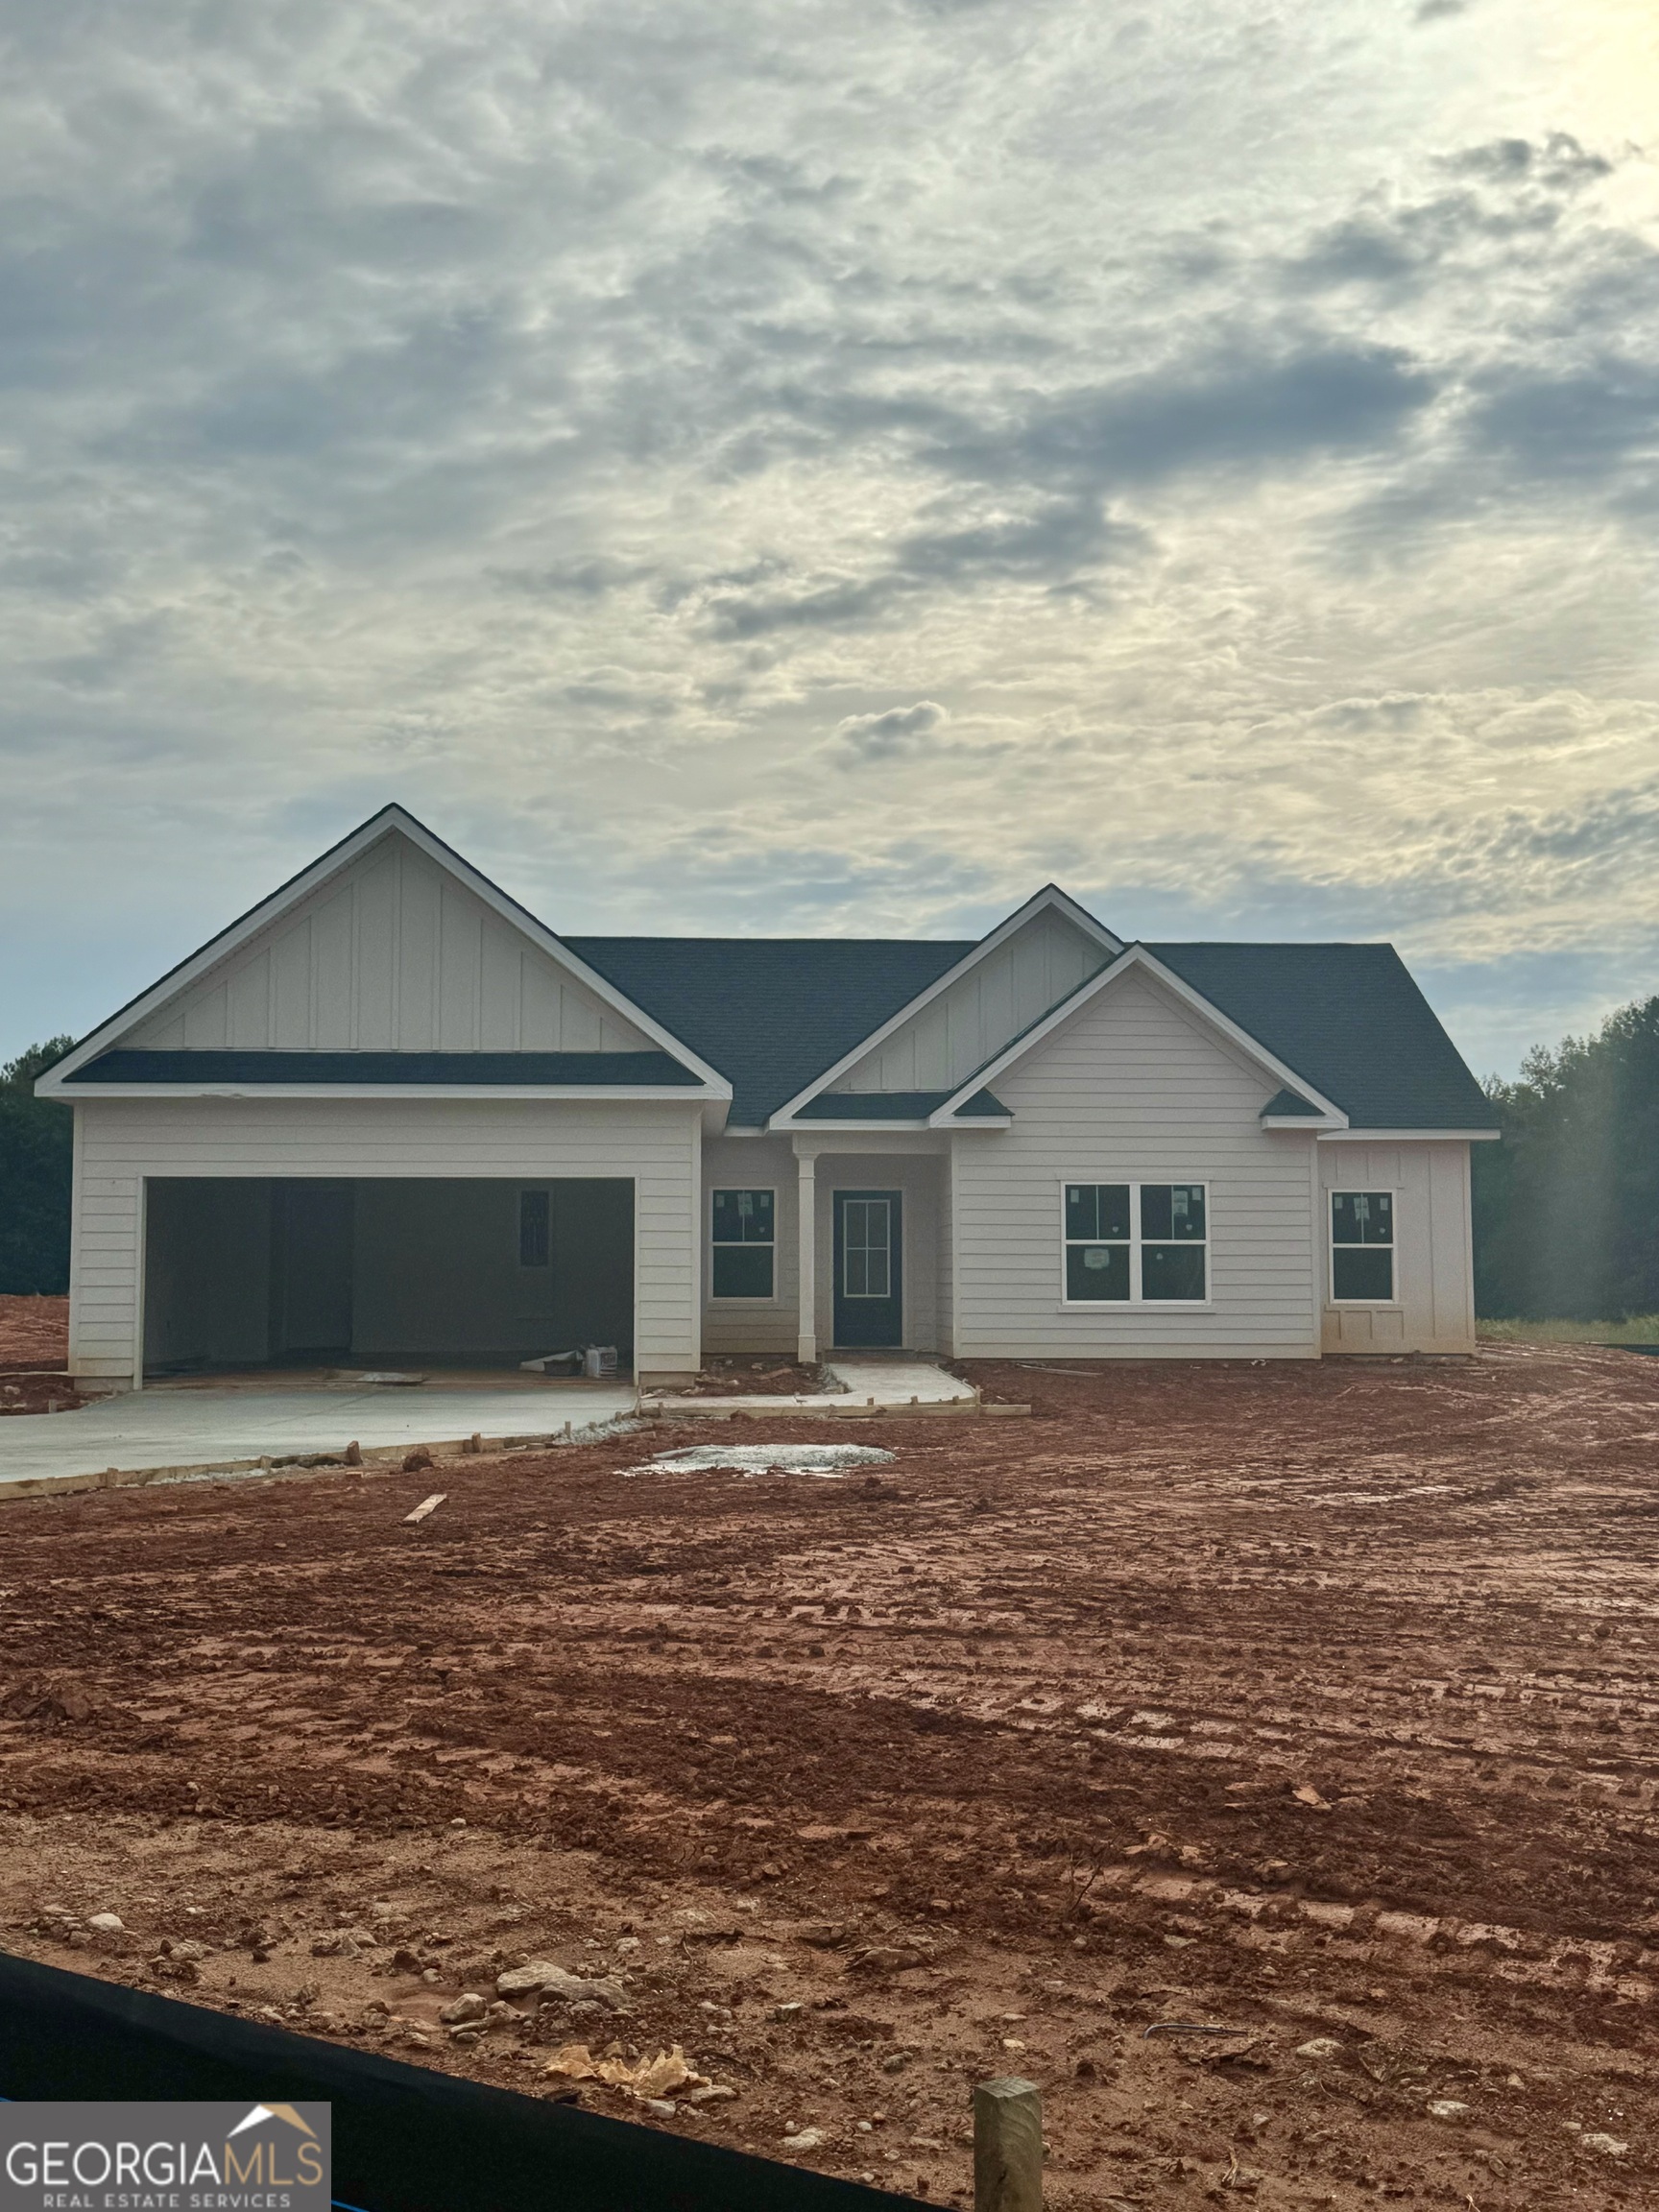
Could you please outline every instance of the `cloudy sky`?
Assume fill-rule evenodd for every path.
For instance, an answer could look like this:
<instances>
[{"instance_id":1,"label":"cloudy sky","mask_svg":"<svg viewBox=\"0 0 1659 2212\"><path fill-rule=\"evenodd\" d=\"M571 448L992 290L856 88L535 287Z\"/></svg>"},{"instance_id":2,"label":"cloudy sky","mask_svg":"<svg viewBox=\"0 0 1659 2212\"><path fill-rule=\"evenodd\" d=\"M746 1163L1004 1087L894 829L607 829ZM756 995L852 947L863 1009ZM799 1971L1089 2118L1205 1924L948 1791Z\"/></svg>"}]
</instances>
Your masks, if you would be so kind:
<instances>
[{"instance_id":1,"label":"cloudy sky","mask_svg":"<svg viewBox=\"0 0 1659 2212\"><path fill-rule=\"evenodd\" d=\"M1053 877L1126 935L1393 938L1481 1072L1659 984L1659 12L1644 0L11 0L0 39L0 1052L92 1022L390 797L409 805L558 928L784 934L974 933Z\"/></svg>"}]
</instances>

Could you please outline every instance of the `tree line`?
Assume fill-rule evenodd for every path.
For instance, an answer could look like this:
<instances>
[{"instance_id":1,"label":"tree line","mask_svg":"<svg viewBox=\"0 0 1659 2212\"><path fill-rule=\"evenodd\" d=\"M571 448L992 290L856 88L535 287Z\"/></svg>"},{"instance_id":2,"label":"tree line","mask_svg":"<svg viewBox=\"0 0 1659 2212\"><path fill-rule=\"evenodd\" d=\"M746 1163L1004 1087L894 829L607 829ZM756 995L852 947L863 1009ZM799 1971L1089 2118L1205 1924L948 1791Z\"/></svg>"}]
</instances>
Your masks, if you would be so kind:
<instances>
[{"instance_id":1,"label":"tree line","mask_svg":"<svg viewBox=\"0 0 1659 2212\"><path fill-rule=\"evenodd\" d=\"M1486 1087L1503 1121L1503 1142L1473 1147L1477 1310L1486 1317L1605 1319L1659 1312L1659 995L1612 1014L1594 1037L1567 1038L1557 1049L1533 1048L1514 1082L1492 1079ZM67 1289L72 1151L71 1111L33 1095L33 1079L70 1046L62 1036L33 1047L0 1070L0 1292L61 1292Z\"/></svg>"},{"instance_id":2,"label":"tree line","mask_svg":"<svg viewBox=\"0 0 1659 2212\"><path fill-rule=\"evenodd\" d=\"M1592 1037L1567 1038L1555 1051L1537 1046L1527 1055L1514 1083L1494 1079L1485 1086L1501 1117L1503 1142L1475 1146L1474 1203L1477 1307L1485 1317L1612 1320L1659 1312L1659 995L1619 1010Z\"/></svg>"},{"instance_id":3,"label":"tree line","mask_svg":"<svg viewBox=\"0 0 1659 2212\"><path fill-rule=\"evenodd\" d=\"M74 1040L65 1035L34 1046L0 1069L0 1293L62 1293L68 1286L73 1136L72 1111L63 1105L34 1097L34 1079L71 1047Z\"/></svg>"}]
</instances>

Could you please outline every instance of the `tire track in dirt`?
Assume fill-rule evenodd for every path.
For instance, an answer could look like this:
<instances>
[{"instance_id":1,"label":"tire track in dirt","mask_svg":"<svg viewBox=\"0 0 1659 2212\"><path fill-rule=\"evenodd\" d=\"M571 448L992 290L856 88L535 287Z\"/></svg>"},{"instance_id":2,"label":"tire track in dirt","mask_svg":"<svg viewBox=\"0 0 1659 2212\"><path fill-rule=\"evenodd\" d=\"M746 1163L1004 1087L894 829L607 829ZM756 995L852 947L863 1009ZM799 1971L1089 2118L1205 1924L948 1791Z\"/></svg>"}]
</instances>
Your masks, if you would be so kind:
<instances>
[{"instance_id":1,"label":"tire track in dirt","mask_svg":"<svg viewBox=\"0 0 1659 2212\"><path fill-rule=\"evenodd\" d=\"M655 1883L709 1911L817 1911L891 1958L859 1983L888 2030L968 2075L997 2058L984 2023L1014 2011L1067 2140L1055 2204L1097 2204L1115 2190L1172 2204L1231 2155L1261 2172L1258 2203L1400 2197L1530 2204L1547 2183L1595 2204L1652 2177L1651 2045L1659 1916L1654 1854L1659 1376L1623 1355L1503 1350L1470 1367L1132 1368L1081 1379L988 1368L974 1378L1036 1406L1029 1423L891 1423L867 1431L899 1455L890 1480L865 1485L618 1473L642 1456L639 1438L445 1470L445 1506L416 1530L399 1524L430 1476L201 1484L7 1507L0 1577L8 1651L30 1659L0 1690L0 1799L21 1835L66 1816L84 1854L90 1815L143 1818L146 1848L251 1853L263 1827L377 1839L409 1879L454 1821L548 1911L548 1881L623 1899ZM1170 2007L1333 2025L1353 2059L1340 2080L1277 2044L1267 2075L1135 2051L1136 2024ZM823 2078L821 2050L757 2027L745 2104L762 2129ZM874 2152L854 2120L883 2090L838 2058L827 2161L853 2172ZM922 2128L933 2187L961 2177L960 2115L942 2110ZM24 1843L0 1838L0 1890L40 1909ZM1435 2121L1425 2089L1464 2081L1479 2125ZM25 1711L56 1683L86 1704L80 1718ZM709 2019L663 2001L662 2031L708 2039ZM1624 2154L1583 2152L1602 2101ZM832 1971L778 1940L802 1986ZM781 1418L767 1436L819 1433Z\"/></svg>"}]
</instances>

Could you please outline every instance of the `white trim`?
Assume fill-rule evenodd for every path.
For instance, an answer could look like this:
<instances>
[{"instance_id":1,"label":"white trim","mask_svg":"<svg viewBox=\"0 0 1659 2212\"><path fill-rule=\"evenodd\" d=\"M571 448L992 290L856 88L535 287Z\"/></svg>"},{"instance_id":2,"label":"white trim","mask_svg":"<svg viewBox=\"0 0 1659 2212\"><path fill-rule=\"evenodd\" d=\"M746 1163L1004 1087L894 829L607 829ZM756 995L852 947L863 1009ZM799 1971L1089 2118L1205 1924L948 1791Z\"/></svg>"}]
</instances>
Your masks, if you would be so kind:
<instances>
[{"instance_id":1,"label":"white trim","mask_svg":"<svg viewBox=\"0 0 1659 2212\"><path fill-rule=\"evenodd\" d=\"M925 1120L920 1118L899 1120L883 1120L867 1118L845 1120L834 1120L814 1118L784 1124L787 1134L822 1131L831 1134L923 1132L942 1125L934 1118ZM1010 1129L1013 1125L1012 1116L998 1118L975 1117L968 1121L949 1125L965 1129ZM768 1124L766 1129L756 1134L780 1133L774 1124Z\"/></svg>"},{"instance_id":2,"label":"white trim","mask_svg":"<svg viewBox=\"0 0 1659 2212\"><path fill-rule=\"evenodd\" d=\"M964 957L864 1038L769 1118L768 1129L794 1127L801 1108L834 1083L1043 910L1056 910L1115 957L1123 950L1123 942L1059 887L1050 882L978 942Z\"/></svg>"},{"instance_id":3,"label":"white trim","mask_svg":"<svg viewBox=\"0 0 1659 2212\"><path fill-rule=\"evenodd\" d=\"M1325 1300L1327 1307L1343 1310L1392 1310L1401 1309L1405 1302L1401 1294L1400 1264L1400 1190L1397 1186L1379 1184L1369 1187L1362 1195L1386 1195L1390 1202L1392 1229L1389 1245L1344 1245L1341 1250L1386 1250L1390 1253L1392 1295L1387 1298L1338 1298L1334 1289L1334 1258L1337 1248L1334 1238L1334 1203L1337 1196L1361 1194L1356 1188L1339 1191L1334 1186L1325 1190L1325 1247L1326 1251Z\"/></svg>"},{"instance_id":4,"label":"white trim","mask_svg":"<svg viewBox=\"0 0 1659 2212\"><path fill-rule=\"evenodd\" d=\"M709 1304L722 1307L777 1308L780 1302L779 1287L780 1214L779 1189L776 1184L763 1185L723 1183L707 1187L708 1214L708 1297ZM720 1192L733 1190L767 1191L772 1199L773 1237L767 1244L733 1243L730 1239L718 1243L713 1235L714 1200ZM713 1281L713 1254L718 1249L765 1249L772 1253L772 1292L763 1295L721 1294L715 1290Z\"/></svg>"},{"instance_id":5,"label":"white trim","mask_svg":"<svg viewBox=\"0 0 1659 2212\"><path fill-rule=\"evenodd\" d=\"M134 1335L132 1357L132 1389L136 1393L144 1388L146 1358L146 1319L148 1259L148 1175L141 1173L136 1178L134 1208L135 1221L135 1262L132 1309Z\"/></svg>"},{"instance_id":6,"label":"white trim","mask_svg":"<svg viewBox=\"0 0 1659 2212\"><path fill-rule=\"evenodd\" d=\"M1121 1178L1092 1173L1065 1175L1059 1178L1061 1310L1069 1313L1128 1310L1202 1311L1214 1310L1212 1185L1207 1178L1193 1176ZM1145 1242L1141 1224L1141 1193L1146 1187L1168 1188L1176 1185L1204 1191L1205 1237L1201 1239L1150 1239L1154 1243L1180 1243L1204 1251L1205 1296L1199 1300L1145 1297L1141 1290L1142 1269L1140 1262ZM1073 1299L1069 1293L1068 1254L1072 1243L1123 1244L1129 1255L1130 1296L1124 1300ZM1130 1232L1127 1238L1070 1238L1067 1235L1066 1212L1068 1188L1098 1188L1117 1183L1129 1190Z\"/></svg>"},{"instance_id":7,"label":"white trim","mask_svg":"<svg viewBox=\"0 0 1659 2212\"><path fill-rule=\"evenodd\" d=\"M1496 1142L1502 1140L1503 1131L1490 1129L1395 1129L1349 1126L1329 1135L1321 1135L1320 1142L1343 1142L1391 1143L1417 1142Z\"/></svg>"},{"instance_id":8,"label":"white trim","mask_svg":"<svg viewBox=\"0 0 1659 2212\"><path fill-rule=\"evenodd\" d=\"M711 1096L730 1099L733 1088L720 1073L571 951L560 938L397 804L386 806L99 1026L55 1068L37 1080L36 1094L56 1096L86 1062L155 1013L391 834L397 832L608 1005L700 1076ZM122 1087L112 1085L71 1095L124 1094Z\"/></svg>"},{"instance_id":9,"label":"white trim","mask_svg":"<svg viewBox=\"0 0 1659 2212\"><path fill-rule=\"evenodd\" d=\"M1276 1132L1297 1132L1317 1134L1323 1132L1340 1133L1343 1125L1339 1122L1324 1115L1267 1116L1259 1116L1259 1124L1264 1130Z\"/></svg>"},{"instance_id":10,"label":"white trim","mask_svg":"<svg viewBox=\"0 0 1659 2212\"><path fill-rule=\"evenodd\" d=\"M1010 1069L1122 975L1142 968L1186 1005L1275 1077L1282 1087L1290 1088L1311 1100L1334 1130L1346 1130L1349 1118L1341 1109L1152 954L1142 944L1127 946L1119 957L1082 984L996 1057L974 1072L929 1118L929 1126L968 1126L952 1119L959 1107L981 1089L991 1087Z\"/></svg>"}]
</instances>

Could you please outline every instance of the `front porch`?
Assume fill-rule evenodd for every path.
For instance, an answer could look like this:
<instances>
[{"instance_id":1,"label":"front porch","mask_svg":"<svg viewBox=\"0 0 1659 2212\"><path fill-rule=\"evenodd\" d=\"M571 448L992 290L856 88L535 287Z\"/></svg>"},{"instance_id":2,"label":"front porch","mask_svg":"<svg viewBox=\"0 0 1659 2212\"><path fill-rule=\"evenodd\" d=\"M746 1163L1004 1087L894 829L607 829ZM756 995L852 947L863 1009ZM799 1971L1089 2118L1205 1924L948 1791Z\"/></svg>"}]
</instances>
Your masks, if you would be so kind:
<instances>
[{"instance_id":1,"label":"front porch","mask_svg":"<svg viewBox=\"0 0 1659 2212\"><path fill-rule=\"evenodd\" d=\"M707 1355L768 1354L812 1364L840 1353L948 1355L952 1351L950 1247L950 1136L943 1132L828 1133L714 1140L706 1148L704 1167L709 1241L703 1320L703 1345ZM770 1247L770 1268L744 1280L723 1256L719 1238L740 1233L726 1226L746 1201L746 1221Z\"/></svg>"}]
</instances>

